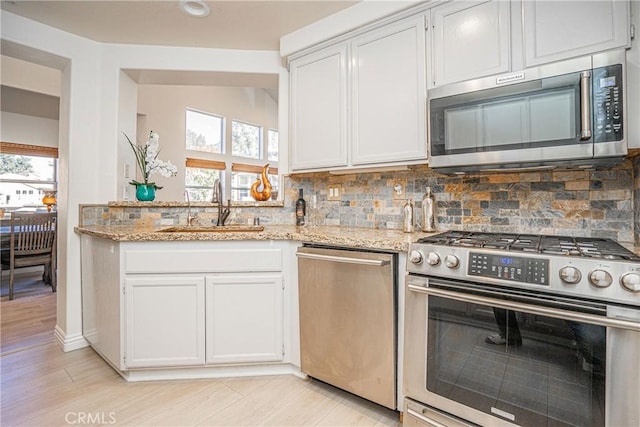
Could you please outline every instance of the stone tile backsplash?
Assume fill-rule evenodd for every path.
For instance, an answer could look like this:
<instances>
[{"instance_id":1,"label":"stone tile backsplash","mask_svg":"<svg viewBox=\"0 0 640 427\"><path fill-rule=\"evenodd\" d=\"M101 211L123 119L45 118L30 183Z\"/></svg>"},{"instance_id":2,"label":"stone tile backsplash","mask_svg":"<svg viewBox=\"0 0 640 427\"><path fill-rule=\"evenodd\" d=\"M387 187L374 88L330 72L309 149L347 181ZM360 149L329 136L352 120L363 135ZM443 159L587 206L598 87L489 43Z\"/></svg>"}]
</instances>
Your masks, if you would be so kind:
<instances>
[{"instance_id":1,"label":"stone tile backsplash","mask_svg":"<svg viewBox=\"0 0 640 427\"><path fill-rule=\"evenodd\" d=\"M393 184L400 183L405 187L406 197L415 200L415 216L419 227L422 223L421 207L423 195L427 186L431 187L436 200L437 226L439 230L454 229L458 230L549 234L611 238L629 246L634 243L634 192L636 205L640 207L640 184L637 177L634 184L634 165L628 160L618 167L600 171L554 171L447 176L436 173L426 166L414 166L405 171L346 175L333 175L326 173L291 176L288 184L287 205L299 187L303 188L307 199L315 193L318 200L320 223L328 225L346 225L376 228L401 228L402 220L401 209L406 200L393 198ZM327 185L340 183L343 193L341 202L327 201ZM636 159L635 166L636 178L640 168ZM639 222L637 208L635 223Z\"/></svg>"},{"instance_id":2,"label":"stone tile backsplash","mask_svg":"<svg viewBox=\"0 0 640 427\"><path fill-rule=\"evenodd\" d=\"M262 224L295 224L294 205L299 188L303 188L308 210L307 220L309 224L398 229L402 228L402 207L408 197L415 201L416 230L422 225L421 206L426 187L430 186L435 197L438 230L456 229L460 230L583 236L611 238L630 247L640 242L640 156L615 168L599 171L554 171L447 176L435 173L428 166L411 166L402 171L358 173L343 175L335 175L328 173L294 174L285 179L285 207L237 207L232 209L230 223L251 223L254 217L259 217ZM153 208L96 206L83 209L83 224L124 224L171 225L186 223L186 207ZM216 208L191 207L206 224L215 217ZM327 197L329 184L340 184L342 191L341 200L331 202ZM398 196L394 190L399 184L405 193ZM315 209L312 202L314 195L316 200Z\"/></svg>"}]
</instances>

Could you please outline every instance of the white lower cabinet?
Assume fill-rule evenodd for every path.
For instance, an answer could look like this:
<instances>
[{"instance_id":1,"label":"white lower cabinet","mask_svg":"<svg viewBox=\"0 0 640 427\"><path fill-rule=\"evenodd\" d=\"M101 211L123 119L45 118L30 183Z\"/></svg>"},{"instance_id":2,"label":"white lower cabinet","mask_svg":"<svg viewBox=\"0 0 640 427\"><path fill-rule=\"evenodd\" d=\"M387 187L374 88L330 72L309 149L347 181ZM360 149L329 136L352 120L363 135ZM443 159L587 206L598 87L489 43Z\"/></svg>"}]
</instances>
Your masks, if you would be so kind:
<instances>
[{"instance_id":1,"label":"white lower cabinet","mask_svg":"<svg viewBox=\"0 0 640 427\"><path fill-rule=\"evenodd\" d=\"M203 365L205 360L205 278L186 275L165 275L143 275L125 278L126 321L126 340L124 362L128 368Z\"/></svg>"},{"instance_id":2,"label":"white lower cabinet","mask_svg":"<svg viewBox=\"0 0 640 427\"><path fill-rule=\"evenodd\" d=\"M283 277L279 274L245 273L247 274L185 275L174 274L129 276L125 279L126 320L124 364L128 368L172 367L211 364L228 364L283 361Z\"/></svg>"},{"instance_id":3,"label":"white lower cabinet","mask_svg":"<svg viewBox=\"0 0 640 427\"><path fill-rule=\"evenodd\" d=\"M228 275L206 276L206 364L229 363L266 362L283 360L283 277L278 274L230 274Z\"/></svg>"},{"instance_id":4,"label":"white lower cabinet","mask_svg":"<svg viewBox=\"0 0 640 427\"><path fill-rule=\"evenodd\" d=\"M126 370L138 371L147 368L200 367L219 365L240 365L283 361L284 325L284 276L286 269L282 260L288 247L272 242L158 242L123 244L122 261L124 268L124 347L122 364Z\"/></svg>"},{"instance_id":5,"label":"white lower cabinet","mask_svg":"<svg viewBox=\"0 0 640 427\"><path fill-rule=\"evenodd\" d=\"M118 242L82 235L83 335L94 349L129 381L209 377L246 374L263 375L293 371L299 365L297 309L296 264L286 260L294 259L296 243L273 241L250 241Z\"/></svg>"}]
</instances>

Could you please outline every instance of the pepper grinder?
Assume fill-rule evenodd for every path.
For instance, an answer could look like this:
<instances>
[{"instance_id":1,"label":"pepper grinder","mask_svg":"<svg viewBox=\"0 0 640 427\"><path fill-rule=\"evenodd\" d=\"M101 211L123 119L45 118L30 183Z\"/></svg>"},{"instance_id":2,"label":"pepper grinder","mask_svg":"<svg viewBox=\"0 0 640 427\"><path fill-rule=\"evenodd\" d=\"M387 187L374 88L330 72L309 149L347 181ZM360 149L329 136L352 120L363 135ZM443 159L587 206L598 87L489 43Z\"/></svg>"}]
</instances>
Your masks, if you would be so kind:
<instances>
[{"instance_id":1,"label":"pepper grinder","mask_svg":"<svg viewBox=\"0 0 640 427\"><path fill-rule=\"evenodd\" d=\"M426 192L423 197L422 204L422 210L423 224L422 231L427 232L432 232L436 231L435 218L435 199L431 191L431 187L426 187Z\"/></svg>"},{"instance_id":2,"label":"pepper grinder","mask_svg":"<svg viewBox=\"0 0 640 427\"><path fill-rule=\"evenodd\" d=\"M403 208L403 231L409 233L414 232L414 208L412 199L407 199L407 200Z\"/></svg>"}]
</instances>

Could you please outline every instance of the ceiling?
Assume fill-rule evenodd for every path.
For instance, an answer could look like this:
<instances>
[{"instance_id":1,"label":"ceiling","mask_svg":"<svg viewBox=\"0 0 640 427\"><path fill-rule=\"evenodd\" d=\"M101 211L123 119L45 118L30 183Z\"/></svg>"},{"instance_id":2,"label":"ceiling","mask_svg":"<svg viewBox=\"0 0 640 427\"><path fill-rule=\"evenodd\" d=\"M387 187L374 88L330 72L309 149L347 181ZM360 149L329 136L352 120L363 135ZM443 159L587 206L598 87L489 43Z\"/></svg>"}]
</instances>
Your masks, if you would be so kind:
<instances>
[{"instance_id":1,"label":"ceiling","mask_svg":"<svg viewBox=\"0 0 640 427\"><path fill-rule=\"evenodd\" d=\"M190 17L179 8L180 0L75 0L67 1L45 0L0 0L1 9L61 30L103 43L197 47L246 50L279 50L279 41L282 36L356 4L361 0L227 0L203 1L210 7L211 13L205 18ZM247 73L198 72L146 70L126 70L137 83L146 84L199 85L222 86L262 87L277 101L278 75ZM6 86L0 88L2 110L48 118L57 118L58 98Z\"/></svg>"},{"instance_id":2,"label":"ceiling","mask_svg":"<svg viewBox=\"0 0 640 427\"><path fill-rule=\"evenodd\" d=\"M333 0L286 0L282 1L262 0L227 0L205 1L211 9L210 15L202 18L189 16L180 9L178 0L105 0L63 1L1 0L0 5L1 9L80 36L100 42L113 43L201 47L249 50L279 50L280 37L351 6L361 1Z\"/></svg>"}]
</instances>

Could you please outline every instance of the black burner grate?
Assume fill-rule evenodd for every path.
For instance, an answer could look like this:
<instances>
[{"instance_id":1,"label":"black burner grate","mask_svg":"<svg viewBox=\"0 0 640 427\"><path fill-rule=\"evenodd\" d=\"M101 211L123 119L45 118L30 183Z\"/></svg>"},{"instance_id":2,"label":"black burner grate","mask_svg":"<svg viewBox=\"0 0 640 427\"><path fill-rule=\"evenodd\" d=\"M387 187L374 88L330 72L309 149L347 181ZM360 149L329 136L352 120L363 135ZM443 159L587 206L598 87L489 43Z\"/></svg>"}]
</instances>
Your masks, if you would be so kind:
<instances>
[{"instance_id":1,"label":"black burner grate","mask_svg":"<svg viewBox=\"0 0 640 427\"><path fill-rule=\"evenodd\" d=\"M584 257L628 261L640 262L640 257L611 239L563 236L552 236L525 234L489 233L480 232L449 231L421 239L417 242L437 245L496 249L510 251L516 251L554 255Z\"/></svg>"}]
</instances>

